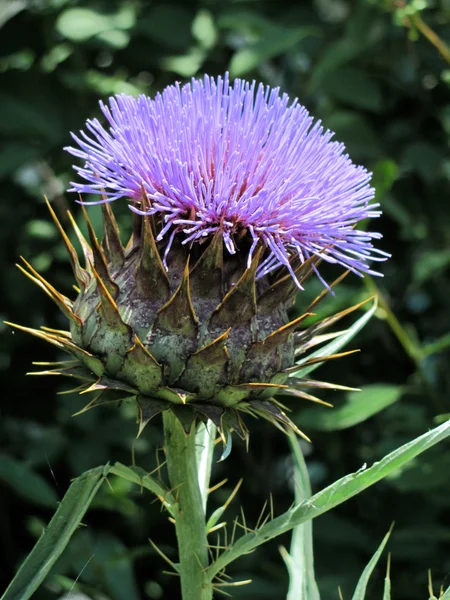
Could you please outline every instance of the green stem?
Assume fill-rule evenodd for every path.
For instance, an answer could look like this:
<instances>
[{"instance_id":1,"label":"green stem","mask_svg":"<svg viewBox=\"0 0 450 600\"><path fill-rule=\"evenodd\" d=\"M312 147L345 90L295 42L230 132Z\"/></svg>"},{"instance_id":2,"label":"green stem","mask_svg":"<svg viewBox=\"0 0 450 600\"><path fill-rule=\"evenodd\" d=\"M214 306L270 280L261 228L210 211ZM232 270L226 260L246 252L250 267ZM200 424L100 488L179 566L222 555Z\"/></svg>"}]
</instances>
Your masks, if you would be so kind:
<instances>
[{"instance_id":1,"label":"green stem","mask_svg":"<svg viewBox=\"0 0 450 600\"><path fill-rule=\"evenodd\" d=\"M178 503L178 510L175 522L179 554L179 572L181 579L182 600L212 600L212 587L206 571L208 564L208 553L205 516L201 492L199 487L196 454L196 437L194 428L187 434L174 414L170 411L165 411L163 417L166 454L170 485Z\"/></svg>"},{"instance_id":2,"label":"green stem","mask_svg":"<svg viewBox=\"0 0 450 600\"><path fill-rule=\"evenodd\" d=\"M208 422L208 424L201 423L198 428L196 435L196 449L199 485L202 498L204 511L206 511L207 502L208 498L212 464L214 449L214 442L216 431L216 429L212 422Z\"/></svg>"}]
</instances>

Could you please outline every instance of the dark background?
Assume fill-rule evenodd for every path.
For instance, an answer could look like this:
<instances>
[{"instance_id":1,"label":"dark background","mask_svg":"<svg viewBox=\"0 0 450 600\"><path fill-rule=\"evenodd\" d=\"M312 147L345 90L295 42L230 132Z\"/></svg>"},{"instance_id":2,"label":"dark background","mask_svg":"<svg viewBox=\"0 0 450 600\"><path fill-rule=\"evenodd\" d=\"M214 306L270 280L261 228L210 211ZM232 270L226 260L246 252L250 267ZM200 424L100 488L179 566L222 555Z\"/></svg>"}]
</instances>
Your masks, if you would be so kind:
<instances>
[{"instance_id":1,"label":"dark background","mask_svg":"<svg viewBox=\"0 0 450 600\"><path fill-rule=\"evenodd\" d=\"M153 94L169 83L205 73L241 76L279 86L306 106L344 141L353 160L371 168L384 216L371 226L385 234L380 246L394 256L381 266L385 278L375 280L383 299L375 317L350 347L363 351L319 371L322 379L364 388L366 405L391 398L385 410L353 427L323 417L325 409L290 403L295 421L313 438L313 446L304 447L315 491L424 432L450 413L449 334L450 195L450 66L429 38L436 34L443 53L450 38L450 3L443 0L420 12L423 2L269 1L117 1L25 0L0 3L0 123L1 143L0 262L2 317L29 326L65 327L50 300L13 266L22 254L59 289L70 295L73 281L64 247L47 213L42 196L46 193L64 221L66 207L78 214L73 195L64 193L71 175L71 157L61 149L70 142L69 131L81 128L86 118L98 114L98 99L120 92ZM132 408L97 410L72 418L83 402L74 394L56 395L66 387L59 379L24 377L33 360L58 360L58 354L45 343L2 326L0 431L0 589L5 587L53 513L73 477L111 459L129 464L136 431ZM397 600L427 599L427 569L431 569L436 588L450 586L450 446L444 443L418 458L404 470L315 522L315 555L319 586L324 600L338 598L337 585L349 599L359 575L393 520L397 521L391 542L393 597ZM73 588L93 599L123 600L177 598L178 580L162 573L166 566L148 543L149 536L175 561L174 530L151 497L114 478L100 492L81 527L35 599L56 600ZM253 422L249 453L237 439L230 457L215 468L214 483L227 476L230 481L212 496L212 509L225 499L241 476L245 481L229 512L229 520L242 503L249 524L254 523L271 490L278 512L292 504L292 479L288 444L280 432L261 422ZM287 575L277 546L290 544L288 535L242 559L228 571L238 579L253 578L252 586L231 590L235 598L278 599L286 597ZM319 314L345 307L371 294L374 283L349 276ZM156 421L134 445L137 464L151 471L162 443L160 424ZM374 578L367 598L379 598L385 562ZM321 287L313 281L298 298L299 311ZM119 201L114 206L126 230L129 216ZM343 394L332 397L337 406L356 400ZM100 214L94 208L90 213L98 226Z\"/></svg>"}]
</instances>

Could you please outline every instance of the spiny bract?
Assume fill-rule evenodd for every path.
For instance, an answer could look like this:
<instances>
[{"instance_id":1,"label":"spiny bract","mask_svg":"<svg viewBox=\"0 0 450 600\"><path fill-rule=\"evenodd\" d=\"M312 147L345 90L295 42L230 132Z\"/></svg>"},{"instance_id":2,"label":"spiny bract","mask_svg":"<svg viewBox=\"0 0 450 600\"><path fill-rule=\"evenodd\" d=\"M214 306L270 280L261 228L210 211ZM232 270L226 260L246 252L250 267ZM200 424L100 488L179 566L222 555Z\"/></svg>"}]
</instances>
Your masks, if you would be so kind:
<instances>
[{"instance_id":1,"label":"spiny bract","mask_svg":"<svg viewBox=\"0 0 450 600\"><path fill-rule=\"evenodd\" d=\"M223 437L234 429L244 440L248 433L240 413L263 417L283 429L290 427L305 437L287 416L274 394L284 394L319 402L322 401L303 390L318 387L348 388L296 377L296 357L324 340L323 332L329 326L361 305L355 306L295 333L314 307L327 293L326 289L299 318L289 321L287 313L299 289L290 274L280 270L274 274L256 280L257 267L264 254L264 247L258 248L249 269L237 256L224 253L223 239L218 233L208 242L189 249L175 240L167 257L168 271L164 268L155 235L161 226L153 217L134 215L133 233L126 247L122 246L117 225L109 204L103 204L104 236L100 244L84 209L90 239L88 243L69 214L84 253L85 267L81 265L74 248L49 204L52 215L64 239L78 284L79 295L73 302L61 294L24 260L26 268L18 267L49 295L70 321L70 332L45 328L38 330L13 325L46 340L72 355L72 360L52 364L53 368L39 374L58 374L80 380L79 393L93 393L94 397L85 409L108 403L131 399L137 402L139 431L157 414L170 408L189 432L194 421L211 419ZM313 257L303 264L297 259L293 260L292 267L301 283L309 276L320 259ZM321 357L320 362L334 357Z\"/></svg>"}]
</instances>

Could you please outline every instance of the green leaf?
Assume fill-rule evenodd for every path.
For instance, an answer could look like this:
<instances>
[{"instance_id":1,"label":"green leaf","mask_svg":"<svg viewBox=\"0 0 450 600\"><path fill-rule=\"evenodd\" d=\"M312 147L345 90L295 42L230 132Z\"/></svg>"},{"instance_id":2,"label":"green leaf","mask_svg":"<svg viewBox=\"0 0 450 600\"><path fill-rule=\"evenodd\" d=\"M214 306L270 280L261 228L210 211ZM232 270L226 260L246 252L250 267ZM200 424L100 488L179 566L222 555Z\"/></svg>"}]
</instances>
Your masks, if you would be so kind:
<instances>
[{"instance_id":1,"label":"green leaf","mask_svg":"<svg viewBox=\"0 0 450 600\"><path fill-rule=\"evenodd\" d=\"M336 353L353 339L360 330L364 327L374 314L377 308L377 300L375 299L371 308L365 313L348 329L342 332L342 334L318 350L308 355L296 363L299 367L299 370L291 374L297 378L304 377L312 372L323 363L316 363L303 368L300 368L302 364L312 358L323 357Z\"/></svg>"},{"instance_id":2,"label":"green leaf","mask_svg":"<svg viewBox=\"0 0 450 600\"><path fill-rule=\"evenodd\" d=\"M381 112L383 105L383 96L379 86L366 72L350 67L346 67L329 72L325 77L322 83L321 89L332 98L360 109L375 112Z\"/></svg>"},{"instance_id":3,"label":"green leaf","mask_svg":"<svg viewBox=\"0 0 450 600\"><path fill-rule=\"evenodd\" d=\"M65 38L75 41L84 41L98 34L111 28L111 23L109 17L101 14L92 9L79 7L81 8L70 8L62 12L56 23L56 29Z\"/></svg>"},{"instance_id":4,"label":"green leaf","mask_svg":"<svg viewBox=\"0 0 450 600\"><path fill-rule=\"evenodd\" d=\"M375 196L375 201L380 201L391 189L399 174L399 166L392 160L388 159L384 159L377 162L373 168L372 184L376 191Z\"/></svg>"},{"instance_id":5,"label":"green leaf","mask_svg":"<svg viewBox=\"0 0 450 600\"><path fill-rule=\"evenodd\" d=\"M440 151L439 147L433 145L429 143L419 142L407 145L402 157L402 164L405 169L412 169L428 184L434 182L439 175L444 161L444 157Z\"/></svg>"},{"instance_id":6,"label":"green leaf","mask_svg":"<svg viewBox=\"0 0 450 600\"><path fill-rule=\"evenodd\" d=\"M324 119L325 126L335 133L336 138L345 143L347 149L349 154L365 160L369 159L373 160L379 158L381 151L381 141L371 121L358 111L346 110L341 110L334 112Z\"/></svg>"},{"instance_id":7,"label":"green leaf","mask_svg":"<svg viewBox=\"0 0 450 600\"><path fill-rule=\"evenodd\" d=\"M209 11L202 9L198 11L192 24L192 34L202 47L209 50L214 47L217 42L218 36L214 21L213 16Z\"/></svg>"},{"instance_id":8,"label":"green leaf","mask_svg":"<svg viewBox=\"0 0 450 600\"><path fill-rule=\"evenodd\" d=\"M382 31L378 24L373 8L365 4L359 4L352 13L347 25L347 30L344 36L339 39L335 42L327 45L326 49L321 58L314 68L308 89L308 94L314 93L320 86L325 76L341 67L357 57L379 40Z\"/></svg>"},{"instance_id":9,"label":"green leaf","mask_svg":"<svg viewBox=\"0 0 450 600\"><path fill-rule=\"evenodd\" d=\"M161 482L153 478L144 470L138 467L127 467L120 463L116 462L113 466L109 467L109 473L113 474L119 477L123 478L151 491L160 499L172 517L176 517L177 511L177 503L174 496L166 486Z\"/></svg>"},{"instance_id":10,"label":"green leaf","mask_svg":"<svg viewBox=\"0 0 450 600\"><path fill-rule=\"evenodd\" d=\"M289 587L287 600L321 600L314 573L314 561L312 531L312 521L308 521L294 528L289 555L285 550L282 555L289 573ZM298 438L291 430L288 434L294 461L294 471L295 503L299 504L311 497L311 487L308 472Z\"/></svg>"},{"instance_id":11,"label":"green leaf","mask_svg":"<svg viewBox=\"0 0 450 600\"><path fill-rule=\"evenodd\" d=\"M291 530L295 527L328 511L351 498L381 480L431 447L450 436L450 421L449 421L402 446L368 468L364 467L355 473L345 476L300 504L295 506L266 524L255 531L241 536L229 549L225 550L213 564L208 568L209 576L212 578L229 564L244 554L252 551L265 542Z\"/></svg>"},{"instance_id":12,"label":"green leaf","mask_svg":"<svg viewBox=\"0 0 450 600\"><path fill-rule=\"evenodd\" d=\"M34 504L46 507L54 508L57 504L58 498L54 488L50 486L44 478L23 462L2 453L0 456L0 479L14 491L20 497Z\"/></svg>"},{"instance_id":13,"label":"green leaf","mask_svg":"<svg viewBox=\"0 0 450 600\"><path fill-rule=\"evenodd\" d=\"M383 551L391 534L393 525L382 541L380 545L375 553L364 570L359 580L353 596L351 600L364 600L365 598L367 585L371 575L380 558Z\"/></svg>"},{"instance_id":14,"label":"green leaf","mask_svg":"<svg viewBox=\"0 0 450 600\"><path fill-rule=\"evenodd\" d=\"M82 580L84 584L98 585L100 581L111 600L140 600L133 568L132 555L123 543L110 532L101 532L83 529L77 533L70 545L69 549L71 556L71 564L73 571L82 574Z\"/></svg>"},{"instance_id":15,"label":"green leaf","mask_svg":"<svg viewBox=\"0 0 450 600\"><path fill-rule=\"evenodd\" d=\"M442 600L450 600L450 586L445 592L444 595L439 599Z\"/></svg>"},{"instance_id":16,"label":"green leaf","mask_svg":"<svg viewBox=\"0 0 450 600\"><path fill-rule=\"evenodd\" d=\"M413 279L417 284L422 285L432 277L438 275L450 265L450 250L427 250L417 257L413 264Z\"/></svg>"},{"instance_id":17,"label":"green leaf","mask_svg":"<svg viewBox=\"0 0 450 600\"><path fill-rule=\"evenodd\" d=\"M123 30L127 30L134 26L136 16L135 9L131 3L126 3L116 13L102 14L92 9L79 7L73 8L69 8L62 12L56 23L56 29L62 36L73 41L82 42L96 36L100 36L106 32L110 32L114 31L117 34L121 33L123 38ZM113 41L111 45L116 45Z\"/></svg>"},{"instance_id":18,"label":"green leaf","mask_svg":"<svg viewBox=\"0 0 450 600\"><path fill-rule=\"evenodd\" d=\"M165 2L158 4L155 3L145 17L139 19L136 30L141 34L164 46L180 51L183 55L187 54L187 50L194 40L191 29L194 16L187 3L183 5L177 5Z\"/></svg>"},{"instance_id":19,"label":"green leaf","mask_svg":"<svg viewBox=\"0 0 450 600\"><path fill-rule=\"evenodd\" d=\"M26 600L32 596L44 579L57 559L62 553L79 524L108 472L108 467L101 466L88 471L73 481L48 526L30 553L25 560L11 583L0 600Z\"/></svg>"},{"instance_id":20,"label":"green leaf","mask_svg":"<svg viewBox=\"0 0 450 600\"><path fill-rule=\"evenodd\" d=\"M231 77L239 77L251 71L269 59L276 56L291 50L300 41L311 35L317 34L317 29L310 27L288 28L274 28L269 31L260 39L243 47L235 52L230 63L229 69Z\"/></svg>"},{"instance_id":21,"label":"green leaf","mask_svg":"<svg viewBox=\"0 0 450 600\"><path fill-rule=\"evenodd\" d=\"M335 409L329 411L319 410L316 408L306 409L301 412L301 420L302 426L320 431L332 431L346 429L364 421L399 400L404 392L404 387L386 384L374 384L365 387L362 391L348 393L345 404Z\"/></svg>"},{"instance_id":22,"label":"green leaf","mask_svg":"<svg viewBox=\"0 0 450 600\"><path fill-rule=\"evenodd\" d=\"M384 584L383 600L391 600L391 591L390 570L390 556L389 554L388 559L386 573Z\"/></svg>"}]
</instances>

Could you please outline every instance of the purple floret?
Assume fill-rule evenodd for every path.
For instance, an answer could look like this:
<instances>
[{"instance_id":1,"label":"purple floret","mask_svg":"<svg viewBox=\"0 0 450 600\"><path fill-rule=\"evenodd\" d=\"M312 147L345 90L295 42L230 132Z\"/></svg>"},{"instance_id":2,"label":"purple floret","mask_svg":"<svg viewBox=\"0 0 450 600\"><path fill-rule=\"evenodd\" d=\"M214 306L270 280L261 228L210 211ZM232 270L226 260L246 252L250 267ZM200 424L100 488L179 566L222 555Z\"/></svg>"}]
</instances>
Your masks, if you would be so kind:
<instances>
[{"instance_id":1,"label":"purple floret","mask_svg":"<svg viewBox=\"0 0 450 600\"><path fill-rule=\"evenodd\" d=\"M370 185L371 174L364 168L353 164L341 143L331 141L333 133L322 128L296 100L290 104L287 94L280 95L279 90L236 79L231 86L227 77L214 79L207 76L188 84L169 86L153 99L143 95L136 98L122 94L109 99L109 106L99 103L109 125L105 127L96 119L88 120L84 131L73 137L80 148L65 148L73 155L84 160L84 167L73 166L84 182L73 182L70 191L104 196L95 203L125 198L140 204L144 190L150 202L149 213L163 215L165 224L158 239L168 238L167 252L176 233L181 233L184 243L195 242L220 230L229 253L236 253L236 235L247 231L253 241L248 257L249 263L257 243L262 240L270 252L258 270L259 277L284 264L292 272L289 261L295 253L303 261L315 253L330 263L338 263L358 274L374 274L366 260L385 260L390 255L373 247L372 240L381 238L381 234L359 230L354 227L362 219L379 216L378 204L371 203L375 191ZM132 211L141 212L141 204L132 205Z\"/></svg>"}]
</instances>

